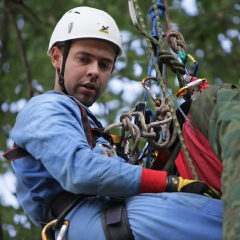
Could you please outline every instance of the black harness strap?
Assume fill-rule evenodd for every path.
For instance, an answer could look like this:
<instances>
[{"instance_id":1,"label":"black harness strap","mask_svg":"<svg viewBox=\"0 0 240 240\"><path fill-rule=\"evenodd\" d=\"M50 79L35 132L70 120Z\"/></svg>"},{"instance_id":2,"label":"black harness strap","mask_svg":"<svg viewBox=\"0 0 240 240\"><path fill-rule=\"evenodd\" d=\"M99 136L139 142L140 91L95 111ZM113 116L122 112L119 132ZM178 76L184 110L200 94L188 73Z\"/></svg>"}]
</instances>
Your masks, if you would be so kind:
<instances>
[{"instance_id":1,"label":"black harness strap","mask_svg":"<svg viewBox=\"0 0 240 240\"><path fill-rule=\"evenodd\" d=\"M54 198L49 206L47 211L46 213L46 217L45 222L41 224L43 229L47 222L50 222L55 219L57 220L53 227L54 228L51 228L47 229L46 234L49 240L55 240L55 230L61 226L61 225L64 221L67 214L84 199L91 195L78 194L74 194L70 192L64 191L62 191Z\"/></svg>"},{"instance_id":2,"label":"black harness strap","mask_svg":"<svg viewBox=\"0 0 240 240\"><path fill-rule=\"evenodd\" d=\"M104 210L101 214L102 224L106 238L108 240L134 240L134 237L131 230L130 226L126 209L125 202L124 200L115 199L111 199L109 203L108 208Z\"/></svg>"},{"instance_id":3,"label":"black harness strap","mask_svg":"<svg viewBox=\"0 0 240 240\"><path fill-rule=\"evenodd\" d=\"M53 230L56 230L64 220L65 216L76 206L84 199L93 195L79 194L74 194L70 192L64 191L60 193L54 198L49 207L46 214L46 222L49 222L55 219L57 219L57 221L54 225Z\"/></svg>"}]
</instances>

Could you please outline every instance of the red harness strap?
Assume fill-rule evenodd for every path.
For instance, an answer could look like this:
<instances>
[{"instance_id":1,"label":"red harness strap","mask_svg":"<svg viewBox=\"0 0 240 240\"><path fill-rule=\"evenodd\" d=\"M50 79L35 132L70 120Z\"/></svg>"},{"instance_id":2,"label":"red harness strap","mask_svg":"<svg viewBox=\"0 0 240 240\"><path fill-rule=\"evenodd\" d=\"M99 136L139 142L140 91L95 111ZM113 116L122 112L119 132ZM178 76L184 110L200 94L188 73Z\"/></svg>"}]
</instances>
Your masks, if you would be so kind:
<instances>
[{"instance_id":1,"label":"red harness strap","mask_svg":"<svg viewBox=\"0 0 240 240\"><path fill-rule=\"evenodd\" d=\"M217 157L213 151L208 140L204 136L197 128L192 125L194 128L194 132L189 124L185 121L183 131L183 136L190 155L199 178L199 180L204 181L212 187L221 192L221 177L223 169L222 163ZM175 161L176 165L181 177L188 179L194 179L192 172L189 165L182 148L181 148L179 153ZM188 119L191 121L188 113Z\"/></svg>"},{"instance_id":2,"label":"red harness strap","mask_svg":"<svg viewBox=\"0 0 240 240\"><path fill-rule=\"evenodd\" d=\"M93 138L91 133L91 129L87 114L84 108L79 103L75 102L79 108L80 111L82 116L82 122L84 130L88 143L91 147L92 149L93 147Z\"/></svg>"},{"instance_id":3,"label":"red harness strap","mask_svg":"<svg viewBox=\"0 0 240 240\"><path fill-rule=\"evenodd\" d=\"M21 148L14 143L14 147L8 151L3 154L2 156L6 159L10 161L12 161L25 157L32 156L27 151L22 148Z\"/></svg>"}]
</instances>

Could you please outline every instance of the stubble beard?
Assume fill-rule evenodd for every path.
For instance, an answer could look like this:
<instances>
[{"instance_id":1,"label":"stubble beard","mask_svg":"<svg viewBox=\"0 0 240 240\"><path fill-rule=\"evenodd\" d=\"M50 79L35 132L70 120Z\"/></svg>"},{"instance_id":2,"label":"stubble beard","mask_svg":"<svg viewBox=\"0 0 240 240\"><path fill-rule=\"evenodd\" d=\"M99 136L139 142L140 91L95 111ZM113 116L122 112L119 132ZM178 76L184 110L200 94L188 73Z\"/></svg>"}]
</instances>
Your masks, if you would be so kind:
<instances>
[{"instance_id":1,"label":"stubble beard","mask_svg":"<svg viewBox=\"0 0 240 240\"><path fill-rule=\"evenodd\" d=\"M89 95L82 93L81 92L81 87L78 87L74 89L73 92L72 96L85 106L88 107L92 106L93 103L98 99L97 94L96 92L94 95Z\"/></svg>"}]
</instances>

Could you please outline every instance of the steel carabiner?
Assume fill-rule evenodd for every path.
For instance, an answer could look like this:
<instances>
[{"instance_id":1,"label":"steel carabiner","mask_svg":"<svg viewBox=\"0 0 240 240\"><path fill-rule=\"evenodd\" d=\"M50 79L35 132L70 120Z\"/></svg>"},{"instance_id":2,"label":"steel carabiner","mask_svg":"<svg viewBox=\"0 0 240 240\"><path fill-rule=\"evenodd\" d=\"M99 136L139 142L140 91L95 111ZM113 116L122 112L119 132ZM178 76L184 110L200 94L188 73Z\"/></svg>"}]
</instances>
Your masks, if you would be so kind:
<instances>
[{"instance_id":1,"label":"steel carabiner","mask_svg":"<svg viewBox=\"0 0 240 240\"><path fill-rule=\"evenodd\" d=\"M149 86L147 86L146 82L150 80L154 80L154 81L158 82L157 78L151 77L147 77L142 80L142 85L145 90L150 98L155 102L156 106L158 106L158 108L161 104L161 100L157 97L156 96L153 92Z\"/></svg>"}]
</instances>

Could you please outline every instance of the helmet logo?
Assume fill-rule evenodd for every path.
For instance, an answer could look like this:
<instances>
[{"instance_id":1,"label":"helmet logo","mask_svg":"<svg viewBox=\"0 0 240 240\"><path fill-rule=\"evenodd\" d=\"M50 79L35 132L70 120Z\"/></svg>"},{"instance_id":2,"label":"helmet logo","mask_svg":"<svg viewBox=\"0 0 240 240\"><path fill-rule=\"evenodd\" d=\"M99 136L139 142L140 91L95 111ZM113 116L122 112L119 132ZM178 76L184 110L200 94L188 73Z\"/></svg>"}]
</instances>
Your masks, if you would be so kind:
<instances>
[{"instance_id":1,"label":"helmet logo","mask_svg":"<svg viewBox=\"0 0 240 240\"><path fill-rule=\"evenodd\" d=\"M98 23L99 26L100 24L100 28L99 31L101 32L109 34L107 33L109 33L108 28L109 30L109 26L105 26L102 24Z\"/></svg>"},{"instance_id":2,"label":"helmet logo","mask_svg":"<svg viewBox=\"0 0 240 240\"><path fill-rule=\"evenodd\" d=\"M68 26L68 33L71 33L73 26L73 22L70 22Z\"/></svg>"}]
</instances>

